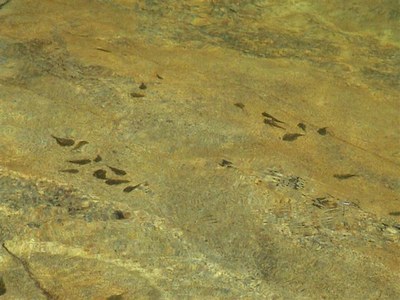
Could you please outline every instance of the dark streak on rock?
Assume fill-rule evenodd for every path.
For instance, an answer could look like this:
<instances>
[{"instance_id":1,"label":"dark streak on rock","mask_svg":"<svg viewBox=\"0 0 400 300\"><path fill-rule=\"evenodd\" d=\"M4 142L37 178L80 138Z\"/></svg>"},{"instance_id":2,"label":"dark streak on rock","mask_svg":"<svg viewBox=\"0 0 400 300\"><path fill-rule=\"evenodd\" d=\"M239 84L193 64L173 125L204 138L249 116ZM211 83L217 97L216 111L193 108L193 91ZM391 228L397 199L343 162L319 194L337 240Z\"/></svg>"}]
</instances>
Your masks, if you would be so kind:
<instances>
[{"instance_id":1,"label":"dark streak on rock","mask_svg":"<svg viewBox=\"0 0 400 300\"><path fill-rule=\"evenodd\" d=\"M0 296L4 295L6 292L7 291L5 283L2 277L0 277Z\"/></svg>"},{"instance_id":2,"label":"dark streak on rock","mask_svg":"<svg viewBox=\"0 0 400 300\"><path fill-rule=\"evenodd\" d=\"M11 0L7 0L1 4L0 5L0 9L1 9L6 5L11 2Z\"/></svg>"},{"instance_id":3,"label":"dark streak on rock","mask_svg":"<svg viewBox=\"0 0 400 300\"><path fill-rule=\"evenodd\" d=\"M2 246L5 251L17 261L21 264L23 268L33 282L35 286L39 289L46 298L47 299L58 299L50 293L50 292L45 289L34 275L31 270L28 263L23 259L19 257L8 249L3 242Z\"/></svg>"}]
</instances>

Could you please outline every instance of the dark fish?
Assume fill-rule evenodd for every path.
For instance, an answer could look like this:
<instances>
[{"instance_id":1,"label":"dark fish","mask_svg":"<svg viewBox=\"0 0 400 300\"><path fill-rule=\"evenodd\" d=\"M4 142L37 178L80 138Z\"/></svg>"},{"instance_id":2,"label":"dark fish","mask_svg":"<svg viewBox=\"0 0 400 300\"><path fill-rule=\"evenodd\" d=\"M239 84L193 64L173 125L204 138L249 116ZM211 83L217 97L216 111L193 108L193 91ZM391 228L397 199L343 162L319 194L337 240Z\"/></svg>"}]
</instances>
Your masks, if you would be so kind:
<instances>
[{"instance_id":1,"label":"dark fish","mask_svg":"<svg viewBox=\"0 0 400 300\"><path fill-rule=\"evenodd\" d=\"M265 117L272 119L273 121L285 124L286 123L277 119L271 115L265 112L264 112L261 114Z\"/></svg>"},{"instance_id":2,"label":"dark fish","mask_svg":"<svg viewBox=\"0 0 400 300\"><path fill-rule=\"evenodd\" d=\"M327 128L329 127L322 127L324 128L320 128L316 131L321 135L326 135L327 133Z\"/></svg>"},{"instance_id":3,"label":"dark fish","mask_svg":"<svg viewBox=\"0 0 400 300\"><path fill-rule=\"evenodd\" d=\"M106 298L106 300L124 300L125 298L123 296L124 292L123 294L118 294L112 295Z\"/></svg>"},{"instance_id":4,"label":"dark fish","mask_svg":"<svg viewBox=\"0 0 400 300\"><path fill-rule=\"evenodd\" d=\"M116 210L115 212L114 210L114 217L119 220L123 219L127 219L132 215L128 212L124 212L120 210ZM119 298L114 297L112 298L111 299L124 299L121 297L117 297ZM110 298L109 296L107 299L110 299Z\"/></svg>"},{"instance_id":5,"label":"dark fish","mask_svg":"<svg viewBox=\"0 0 400 300\"><path fill-rule=\"evenodd\" d=\"M347 179L352 177L359 176L355 174L335 174L332 176L340 180Z\"/></svg>"},{"instance_id":6,"label":"dark fish","mask_svg":"<svg viewBox=\"0 0 400 300\"><path fill-rule=\"evenodd\" d=\"M139 93L134 92L130 93L130 96L136 98L146 97L144 96L146 95Z\"/></svg>"},{"instance_id":7,"label":"dark fish","mask_svg":"<svg viewBox=\"0 0 400 300\"><path fill-rule=\"evenodd\" d=\"M143 90L147 89L147 87L145 83L144 85L143 81L139 87L139 88Z\"/></svg>"},{"instance_id":8,"label":"dark fish","mask_svg":"<svg viewBox=\"0 0 400 300\"><path fill-rule=\"evenodd\" d=\"M89 143L90 142L85 141L81 141L71 150L77 150L81 148L85 145Z\"/></svg>"},{"instance_id":9,"label":"dark fish","mask_svg":"<svg viewBox=\"0 0 400 300\"><path fill-rule=\"evenodd\" d=\"M388 213L390 214L388 215L395 216L400 216L400 211L393 211Z\"/></svg>"},{"instance_id":10,"label":"dark fish","mask_svg":"<svg viewBox=\"0 0 400 300\"><path fill-rule=\"evenodd\" d=\"M73 146L75 142L73 139L65 138L60 138L53 135L51 135L56 141L59 145L64 147L65 146L70 147L68 146Z\"/></svg>"},{"instance_id":11,"label":"dark fish","mask_svg":"<svg viewBox=\"0 0 400 300\"><path fill-rule=\"evenodd\" d=\"M237 103L234 104L234 105L239 108L243 110L245 106L243 103L239 102Z\"/></svg>"},{"instance_id":12,"label":"dark fish","mask_svg":"<svg viewBox=\"0 0 400 300\"><path fill-rule=\"evenodd\" d=\"M99 155L98 154L94 160L94 162L98 162L102 161L102 157Z\"/></svg>"},{"instance_id":13,"label":"dark fish","mask_svg":"<svg viewBox=\"0 0 400 300\"><path fill-rule=\"evenodd\" d=\"M297 139L298 137L303 136L304 136L304 134L294 133L289 133L285 134L282 138L282 140L287 141L293 141Z\"/></svg>"},{"instance_id":14,"label":"dark fish","mask_svg":"<svg viewBox=\"0 0 400 300\"><path fill-rule=\"evenodd\" d=\"M141 184L138 184L134 186L129 186L123 189L123 192L129 193L130 192L138 188L138 186L139 188Z\"/></svg>"},{"instance_id":15,"label":"dark fish","mask_svg":"<svg viewBox=\"0 0 400 300\"><path fill-rule=\"evenodd\" d=\"M108 167L117 175L122 176L127 174L126 171L119 169L109 166Z\"/></svg>"},{"instance_id":16,"label":"dark fish","mask_svg":"<svg viewBox=\"0 0 400 300\"><path fill-rule=\"evenodd\" d=\"M83 165L90 163L92 161L89 159L81 159L79 160L69 160L67 161L74 164Z\"/></svg>"},{"instance_id":17,"label":"dark fish","mask_svg":"<svg viewBox=\"0 0 400 300\"><path fill-rule=\"evenodd\" d=\"M98 47L94 49L105 52L109 53L112 51L102 48Z\"/></svg>"},{"instance_id":18,"label":"dark fish","mask_svg":"<svg viewBox=\"0 0 400 300\"><path fill-rule=\"evenodd\" d=\"M93 176L99 179L106 179L106 171L102 169L98 169L100 170L96 170L93 174Z\"/></svg>"},{"instance_id":19,"label":"dark fish","mask_svg":"<svg viewBox=\"0 0 400 300\"><path fill-rule=\"evenodd\" d=\"M264 123L268 125L282 129L286 130L285 129L285 128L276 123L274 120L270 119L264 119Z\"/></svg>"},{"instance_id":20,"label":"dark fish","mask_svg":"<svg viewBox=\"0 0 400 300\"><path fill-rule=\"evenodd\" d=\"M219 164L220 166L225 167L232 167L233 164L231 164L233 163L227 160L223 159L222 160Z\"/></svg>"},{"instance_id":21,"label":"dark fish","mask_svg":"<svg viewBox=\"0 0 400 300\"><path fill-rule=\"evenodd\" d=\"M130 182L129 180L112 179L107 179L105 182L106 184L111 185L117 185Z\"/></svg>"},{"instance_id":22,"label":"dark fish","mask_svg":"<svg viewBox=\"0 0 400 300\"><path fill-rule=\"evenodd\" d=\"M69 173L74 174L79 173L79 170L77 169L63 169L65 170L61 170L58 172Z\"/></svg>"},{"instance_id":23,"label":"dark fish","mask_svg":"<svg viewBox=\"0 0 400 300\"><path fill-rule=\"evenodd\" d=\"M303 123L298 123L297 126L298 127L302 129L304 131L306 131L306 125Z\"/></svg>"},{"instance_id":24,"label":"dark fish","mask_svg":"<svg viewBox=\"0 0 400 300\"><path fill-rule=\"evenodd\" d=\"M162 80L164 78L158 74L156 74L156 76L157 78Z\"/></svg>"}]
</instances>

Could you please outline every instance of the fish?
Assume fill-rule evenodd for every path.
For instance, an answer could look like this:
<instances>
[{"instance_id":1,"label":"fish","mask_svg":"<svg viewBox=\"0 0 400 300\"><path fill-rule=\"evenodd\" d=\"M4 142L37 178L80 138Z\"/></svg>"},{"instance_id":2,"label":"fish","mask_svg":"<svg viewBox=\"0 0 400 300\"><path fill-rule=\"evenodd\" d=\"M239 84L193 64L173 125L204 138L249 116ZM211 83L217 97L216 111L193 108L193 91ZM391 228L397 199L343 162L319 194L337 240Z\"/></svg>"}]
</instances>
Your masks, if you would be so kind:
<instances>
[{"instance_id":1,"label":"fish","mask_svg":"<svg viewBox=\"0 0 400 300\"><path fill-rule=\"evenodd\" d=\"M130 93L130 96L136 98L146 97L144 96L146 95L139 93L134 92Z\"/></svg>"},{"instance_id":2,"label":"fish","mask_svg":"<svg viewBox=\"0 0 400 300\"><path fill-rule=\"evenodd\" d=\"M238 103L234 103L235 106L243 110L245 106L243 103L239 102Z\"/></svg>"},{"instance_id":3,"label":"fish","mask_svg":"<svg viewBox=\"0 0 400 300\"><path fill-rule=\"evenodd\" d=\"M106 179L106 171L102 169L100 169L95 171L94 170L93 176L99 179Z\"/></svg>"},{"instance_id":4,"label":"fish","mask_svg":"<svg viewBox=\"0 0 400 300\"><path fill-rule=\"evenodd\" d=\"M332 176L340 180L347 179L352 177L359 176L355 174L335 174Z\"/></svg>"},{"instance_id":5,"label":"fish","mask_svg":"<svg viewBox=\"0 0 400 300\"><path fill-rule=\"evenodd\" d=\"M73 146L75 143L76 142L72 139L67 138L63 138L57 137L53 135L51 135L56 141L60 146L67 147Z\"/></svg>"},{"instance_id":6,"label":"fish","mask_svg":"<svg viewBox=\"0 0 400 300\"><path fill-rule=\"evenodd\" d=\"M101 51L109 53L111 53L111 51L110 50L98 47L97 47L94 49Z\"/></svg>"},{"instance_id":7,"label":"fish","mask_svg":"<svg viewBox=\"0 0 400 300\"><path fill-rule=\"evenodd\" d=\"M138 184L134 186L128 186L122 190L124 191L122 192L128 193L138 188L138 186L139 188L141 184Z\"/></svg>"},{"instance_id":8,"label":"fish","mask_svg":"<svg viewBox=\"0 0 400 300\"><path fill-rule=\"evenodd\" d=\"M285 128L276 123L274 120L270 119L264 119L264 123L268 125L282 129L286 130L285 129Z\"/></svg>"},{"instance_id":9,"label":"fish","mask_svg":"<svg viewBox=\"0 0 400 300\"><path fill-rule=\"evenodd\" d=\"M322 127L324 128L320 128L316 131L321 135L326 135L327 133L327 128L329 127Z\"/></svg>"},{"instance_id":10,"label":"fish","mask_svg":"<svg viewBox=\"0 0 400 300\"><path fill-rule=\"evenodd\" d=\"M108 185L117 185L130 182L129 180L113 179L108 179L104 182Z\"/></svg>"},{"instance_id":11,"label":"fish","mask_svg":"<svg viewBox=\"0 0 400 300\"><path fill-rule=\"evenodd\" d=\"M108 167L117 175L122 176L127 174L126 171L119 169L109 166Z\"/></svg>"},{"instance_id":12,"label":"fish","mask_svg":"<svg viewBox=\"0 0 400 300\"><path fill-rule=\"evenodd\" d=\"M120 210L115 210L114 213L114 217L119 220L124 219L126 219L130 217L132 215L128 212L124 212ZM114 297L111 299L124 299L121 297L117 297L119 298ZM110 297L106 298L109 299L110 299Z\"/></svg>"},{"instance_id":13,"label":"fish","mask_svg":"<svg viewBox=\"0 0 400 300\"><path fill-rule=\"evenodd\" d=\"M147 89L147 87L145 83L144 85L143 81L139 87L139 88L143 90Z\"/></svg>"},{"instance_id":14,"label":"fish","mask_svg":"<svg viewBox=\"0 0 400 300\"><path fill-rule=\"evenodd\" d=\"M263 112L262 115L267 118L269 118L276 122L285 124L285 122L281 121L269 114L265 112Z\"/></svg>"},{"instance_id":15,"label":"fish","mask_svg":"<svg viewBox=\"0 0 400 300\"><path fill-rule=\"evenodd\" d=\"M297 126L298 127L302 129L304 131L306 131L306 125L303 123L298 123Z\"/></svg>"},{"instance_id":16,"label":"fish","mask_svg":"<svg viewBox=\"0 0 400 300\"><path fill-rule=\"evenodd\" d=\"M90 163L92 161L89 159L81 159L79 160L69 160L67 161L74 164L83 165Z\"/></svg>"},{"instance_id":17,"label":"fish","mask_svg":"<svg viewBox=\"0 0 400 300\"><path fill-rule=\"evenodd\" d=\"M98 154L94 160L94 162L98 162L102 161L102 157L99 155Z\"/></svg>"},{"instance_id":18,"label":"fish","mask_svg":"<svg viewBox=\"0 0 400 300\"><path fill-rule=\"evenodd\" d=\"M85 145L89 143L90 142L85 141L81 141L71 150L77 150L81 148Z\"/></svg>"},{"instance_id":19,"label":"fish","mask_svg":"<svg viewBox=\"0 0 400 300\"><path fill-rule=\"evenodd\" d=\"M282 137L283 142L284 141L293 141L297 139L298 137L303 136L304 136L304 134L294 133L288 133L286 134Z\"/></svg>"},{"instance_id":20,"label":"fish","mask_svg":"<svg viewBox=\"0 0 400 300\"><path fill-rule=\"evenodd\" d=\"M231 164L233 163L227 160L223 159L222 160L219 164L220 166L225 167L232 167L233 164Z\"/></svg>"}]
</instances>

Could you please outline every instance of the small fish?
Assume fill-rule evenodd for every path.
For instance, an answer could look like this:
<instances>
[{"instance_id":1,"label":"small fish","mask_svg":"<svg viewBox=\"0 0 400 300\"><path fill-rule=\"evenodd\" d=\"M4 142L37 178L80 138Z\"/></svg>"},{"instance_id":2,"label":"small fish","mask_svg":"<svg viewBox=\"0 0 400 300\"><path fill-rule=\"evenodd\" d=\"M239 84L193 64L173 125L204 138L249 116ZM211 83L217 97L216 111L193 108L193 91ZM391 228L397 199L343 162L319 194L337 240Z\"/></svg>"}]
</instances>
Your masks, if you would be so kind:
<instances>
[{"instance_id":1,"label":"small fish","mask_svg":"<svg viewBox=\"0 0 400 300\"><path fill-rule=\"evenodd\" d=\"M270 119L264 119L264 123L271 126L282 129L286 130L285 129L285 128L276 123L274 120Z\"/></svg>"},{"instance_id":2,"label":"small fish","mask_svg":"<svg viewBox=\"0 0 400 300\"><path fill-rule=\"evenodd\" d=\"M272 119L273 121L285 124L286 123L277 119L271 115L265 112L262 113L262 114L264 117Z\"/></svg>"},{"instance_id":3,"label":"small fish","mask_svg":"<svg viewBox=\"0 0 400 300\"><path fill-rule=\"evenodd\" d=\"M146 95L139 93L134 92L130 93L130 96L136 98L146 97L144 96Z\"/></svg>"},{"instance_id":4,"label":"small fish","mask_svg":"<svg viewBox=\"0 0 400 300\"><path fill-rule=\"evenodd\" d=\"M114 179L108 179L104 182L108 185L118 185L123 183L127 183L131 181L128 180Z\"/></svg>"},{"instance_id":5,"label":"small fish","mask_svg":"<svg viewBox=\"0 0 400 300\"><path fill-rule=\"evenodd\" d=\"M157 78L162 80L164 78L158 74L156 74L156 76Z\"/></svg>"},{"instance_id":6,"label":"small fish","mask_svg":"<svg viewBox=\"0 0 400 300\"><path fill-rule=\"evenodd\" d=\"M128 212L124 212L120 210L116 210L115 212L114 210L114 217L119 220L124 219L126 219L130 217L132 215ZM111 299L124 299L121 297L117 297L119 298L114 297ZM109 299L109 298L110 297L106 298Z\"/></svg>"},{"instance_id":7,"label":"small fish","mask_svg":"<svg viewBox=\"0 0 400 300\"><path fill-rule=\"evenodd\" d=\"M71 150L77 150L83 147L83 146L88 144L90 142L85 141L81 141Z\"/></svg>"},{"instance_id":8,"label":"small fish","mask_svg":"<svg viewBox=\"0 0 400 300\"><path fill-rule=\"evenodd\" d=\"M63 169L65 170L61 170L58 172L69 173L74 174L79 173L79 170L77 169Z\"/></svg>"},{"instance_id":9,"label":"small fish","mask_svg":"<svg viewBox=\"0 0 400 300\"><path fill-rule=\"evenodd\" d=\"M289 133L285 134L282 138L282 140L287 141L293 141L297 139L298 137L303 136L304 136L304 134L294 133Z\"/></svg>"},{"instance_id":10,"label":"small fish","mask_svg":"<svg viewBox=\"0 0 400 300\"><path fill-rule=\"evenodd\" d=\"M304 131L306 131L306 125L303 123L298 123L297 126L298 127L302 129Z\"/></svg>"},{"instance_id":11,"label":"small fish","mask_svg":"<svg viewBox=\"0 0 400 300\"><path fill-rule=\"evenodd\" d=\"M66 138L62 138L54 136L55 135L51 135L56 141L59 145L65 147L65 146L70 147L68 146L73 146L75 142L73 139Z\"/></svg>"},{"instance_id":12,"label":"small fish","mask_svg":"<svg viewBox=\"0 0 400 300\"><path fill-rule=\"evenodd\" d=\"M138 186L139 188L141 184L138 184L134 186L129 186L123 189L123 192L128 193L138 188Z\"/></svg>"},{"instance_id":13,"label":"small fish","mask_svg":"<svg viewBox=\"0 0 400 300\"><path fill-rule=\"evenodd\" d=\"M117 175L122 176L127 174L126 171L119 169L109 166L108 167Z\"/></svg>"},{"instance_id":14,"label":"small fish","mask_svg":"<svg viewBox=\"0 0 400 300\"><path fill-rule=\"evenodd\" d=\"M94 48L97 50L109 53L111 53L111 51L103 48L97 47L98 48Z\"/></svg>"},{"instance_id":15,"label":"small fish","mask_svg":"<svg viewBox=\"0 0 400 300\"><path fill-rule=\"evenodd\" d=\"M92 161L89 159L81 159L79 160L69 160L67 161L74 164L83 165L90 163Z\"/></svg>"},{"instance_id":16,"label":"small fish","mask_svg":"<svg viewBox=\"0 0 400 300\"><path fill-rule=\"evenodd\" d=\"M395 216L400 216L400 211L393 211L388 213L390 214L388 215Z\"/></svg>"},{"instance_id":17,"label":"small fish","mask_svg":"<svg viewBox=\"0 0 400 300\"><path fill-rule=\"evenodd\" d=\"M146 84L142 82L140 86L138 87L142 90L148 89L147 88Z\"/></svg>"},{"instance_id":18,"label":"small fish","mask_svg":"<svg viewBox=\"0 0 400 300\"><path fill-rule=\"evenodd\" d=\"M239 102L237 103L234 104L234 105L239 108L243 110L245 106L243 103Z\"/></svg>"},{"instance_id":19,"label":"small fish","mask_svg":"<svg viewBox=\"0 0 400 300\"><path fill-rule=\"evenodd\" d=\"M107 179L106 176L106 171L102 169L101 169L94 171L93 176L99 179Z\"/></svg>"},{"instance_id":20,"label":"small fish","mask_svg":"<svg viewBox=\"0 0 400 300\"><path fill-rule=\"evenodd\" d=\"M225 167L232 167L233 163L227 160L223 159L222 160L219 164L220 166Z\"/></svg>"},{"instance_id":21,"label":"small fish","mask_svg":"<svg viewBox=\"0 0 400 300\"><path fill-rule=\"evenodd\" d=\"M98 162L102 161L102 157L99 155L98 154L94 160L94 162Z\"/></svg>"},{"instance_id":22,"label":"small fish","mask_svg":"<svg viewBox=\"0 0 400 300\"><path fill-rule=\"evenodd\" d=\"M326 135L327 133L327 128L329 127L322 127L324 128L320 128L316 131L321 135Z\"/></svg>"},{"instance_id":23,"label":"small fish","mask_svg":"<svg viewBox=\"0 0 400 300\"><path fill-rule=\"evenodd\" d=\"M352 177L359 176L355 174L335 174L332 176L340 180L347 179Z\"/></svg>"}]
</instances>

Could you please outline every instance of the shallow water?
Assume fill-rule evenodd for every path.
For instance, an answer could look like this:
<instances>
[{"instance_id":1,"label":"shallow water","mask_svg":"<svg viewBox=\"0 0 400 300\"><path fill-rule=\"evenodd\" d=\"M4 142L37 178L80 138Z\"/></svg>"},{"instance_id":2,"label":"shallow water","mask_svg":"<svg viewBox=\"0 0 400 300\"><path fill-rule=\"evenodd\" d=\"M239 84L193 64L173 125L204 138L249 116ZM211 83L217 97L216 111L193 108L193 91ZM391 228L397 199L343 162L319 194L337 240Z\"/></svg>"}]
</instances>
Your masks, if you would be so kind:
<instances>
[{"instance_id":1,"label":"shallow water","mask_svg":"<svg viewBox=\"0 0 400 300\"><path fill-rule=\"evenodd\" d=\"M7 299L41 298L84 299L238 299L399 299L400 182L399 83L399 26L400 5L398 1L336 1L334 5L327 1L116 1L24 1L0 1L0 217L2 249L0 293Z\"/></svg>"}]
</instances>

